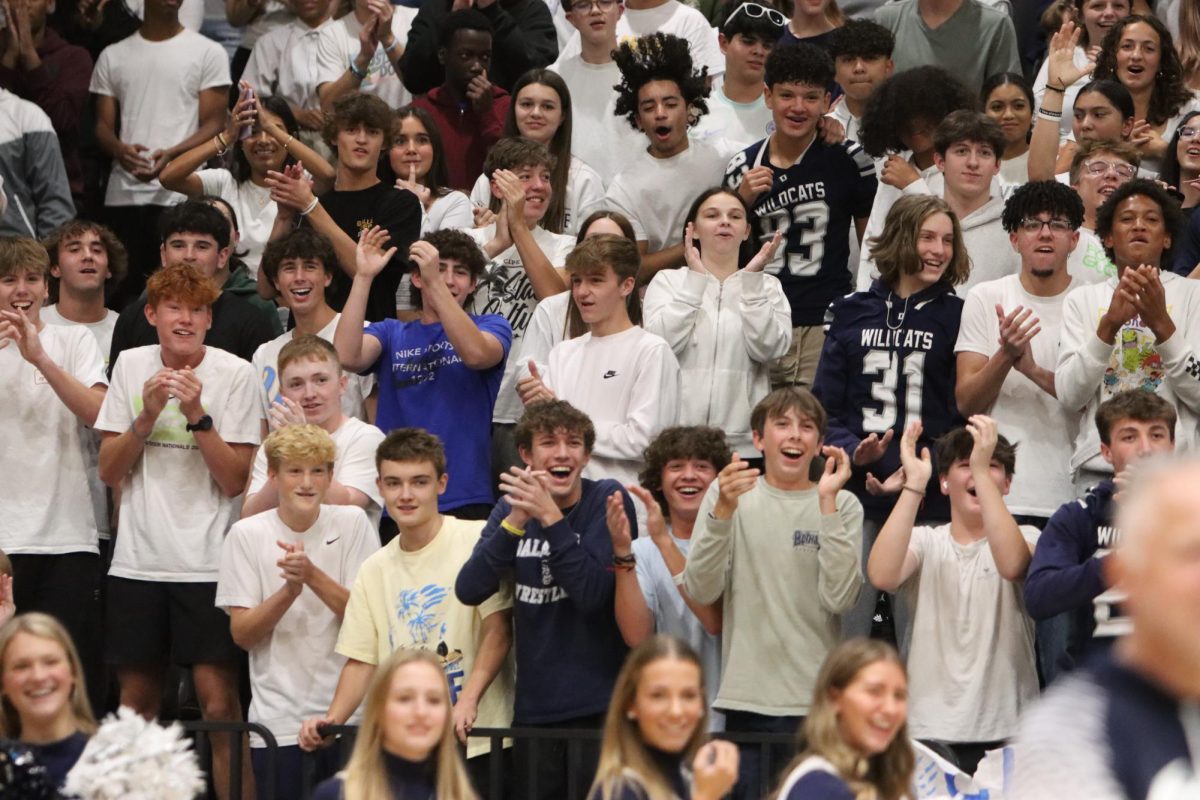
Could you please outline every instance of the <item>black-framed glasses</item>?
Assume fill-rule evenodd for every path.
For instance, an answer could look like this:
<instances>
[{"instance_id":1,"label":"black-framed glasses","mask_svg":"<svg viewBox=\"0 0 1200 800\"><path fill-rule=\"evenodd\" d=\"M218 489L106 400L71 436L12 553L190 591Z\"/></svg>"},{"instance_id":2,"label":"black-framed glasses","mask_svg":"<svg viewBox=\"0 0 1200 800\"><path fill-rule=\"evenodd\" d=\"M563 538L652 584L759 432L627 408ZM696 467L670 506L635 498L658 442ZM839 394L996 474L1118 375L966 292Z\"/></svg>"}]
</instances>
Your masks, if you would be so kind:
<instances>
[{"instance_id":1,"label":"black-framed glasses","mask_svg":"<svg viewBox=\"0 0 1200 800\"><path fill-rule=\"evenodd\" d=\"M743 13L751 19L765 17L772 23L778 27L784 27L787 23L787 19L782 13L777 10L757 3L749 2L745 2L740 5L726 18L725 26L740 13Z\"/></svg>"},{"instance_id":2,"label":"black-framed glasses","mask_svg":"<svg viewBox=\"0 0 1200 800\"><path fill-rule=\"evenodd\" d=\"M1039 234L1044 226L1048 227L1052 233L1068 233L1072 230L1069 222L1060 218L1055 218L1048 220L1043 220L1035 218L1023 218L1020 223L1020 227L1024 232L1032 234Z\"/></svg>"},{"instance_id":3,"label":"black-framed glasses","mask_svg":"<svg viewBox=\"0 0 1200 800\"><path fill-rule=\"evenodd\" d=\"M1113 162L1101 160L1092 160L1083 165L1084 170L1089 174L1095 176L1099 176L1104 174L1111 170L1121 177L1126 179L1134 177L1136 170L1132 165L1124 162Z\"/></svg>"},{"instance_id":4,"label":"black-framed glasses","mask_svg":"<svg viewBox=\"0 0 1200 800\"><path fill-rule=\"evenodd\" d=\"M602 12L612 9L620 0L575 0L575 2L570 3L568 7L570 11L581 14L589 12L593 6L597 7Z\"/></svg>"}]
</instances>

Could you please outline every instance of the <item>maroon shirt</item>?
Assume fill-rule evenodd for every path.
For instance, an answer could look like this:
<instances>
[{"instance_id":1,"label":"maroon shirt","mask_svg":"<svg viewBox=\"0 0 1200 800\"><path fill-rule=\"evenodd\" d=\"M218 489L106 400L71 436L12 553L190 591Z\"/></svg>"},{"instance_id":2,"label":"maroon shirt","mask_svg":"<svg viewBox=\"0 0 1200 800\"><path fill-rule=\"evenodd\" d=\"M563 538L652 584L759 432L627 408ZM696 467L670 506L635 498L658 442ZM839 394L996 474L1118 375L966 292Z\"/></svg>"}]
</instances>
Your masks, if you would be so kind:
<instances>
[{"instance_id":1,"label":"maroon shirt","mask_svg":"<svg viewBox=\"0 0 1200 800\"><path fill-rule=\"evenodd\" d=\"M58 137L72 194L82 194L83 178L79 151L81 126L94 62L86 49L68 43L52 29L47 27L42 42L37 51L42 63L37 69L30 71L0 67L0 85L14 94L39 106L48 116Z\"/></svg>"},{"instance_id":2,"label":"maroon shirt","mask_svg":"<svg viewBox=\"0 0 1200 800\"><path fill-rule=\"evenodd\" d=\"M459 103L443 85L430 90L426 96L414 100L413 105L423 108L435 118L442 140L450 187L469 193L483 170L484 160L491 146L503 136L504 123L511 103L511 96L498 86L493 85L493 102L488 112L481 114L476 112L469 100Z\"/></svg>"}]
</instances>

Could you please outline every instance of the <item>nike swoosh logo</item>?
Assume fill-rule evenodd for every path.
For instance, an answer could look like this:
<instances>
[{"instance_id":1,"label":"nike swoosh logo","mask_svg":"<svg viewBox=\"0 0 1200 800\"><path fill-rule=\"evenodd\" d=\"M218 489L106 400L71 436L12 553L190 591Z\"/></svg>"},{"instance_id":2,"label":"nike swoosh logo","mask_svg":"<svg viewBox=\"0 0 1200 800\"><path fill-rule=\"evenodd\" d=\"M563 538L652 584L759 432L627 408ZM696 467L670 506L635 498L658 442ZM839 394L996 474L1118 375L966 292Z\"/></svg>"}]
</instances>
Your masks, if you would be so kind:
<instances>
[{"instance_id":1,"label":"nike swoosh logo","mask_svg":"<svg viewBox=\"0 0 1200 800\"><path fill-rule=\"evenodd\" d=\"M617 372L613 370L608 370L601 378L606 379L617 376Z\"/></svg>"},{"instance_id":2,"label":"nike swoosh logo","mask_svg":"<svg viewBox=\"0 0 1200 800\"><path fill-rule=\"evenodd\" d=\"M326 545L330 545L334 543L340 539L342 537L338 536L326 541L325 543Z\"/></svg>"}]
</instances>

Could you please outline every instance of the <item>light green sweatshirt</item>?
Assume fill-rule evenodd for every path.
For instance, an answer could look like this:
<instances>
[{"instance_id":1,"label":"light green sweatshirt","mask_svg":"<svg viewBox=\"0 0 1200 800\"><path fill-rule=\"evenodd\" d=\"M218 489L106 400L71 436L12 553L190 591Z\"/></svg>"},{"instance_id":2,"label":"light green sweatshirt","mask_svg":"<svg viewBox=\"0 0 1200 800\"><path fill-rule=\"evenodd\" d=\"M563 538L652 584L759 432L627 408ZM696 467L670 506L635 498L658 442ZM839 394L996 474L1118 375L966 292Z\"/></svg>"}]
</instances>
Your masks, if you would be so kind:
<instances>
[{"instance_id":1,"label":"light green sweatshirt","mask_svg":"<svg viewBox=\"0 0 1200 800\"><path fill-rule=\"evenodd\" d=\"M685 585L690 595L700 603L712 603L723 596L722 678L715 705L720 709L747 711L770 716L804 716L808 712L817 675L824 658L840 637L840 614L854 605L863 582L861 567L863 509L858 499L847 490L837 493L837 514L826 516L820 514L817 489L785 491L770 487L762 477L756 487L741 497L732 519L721 521L710 517L718 496L717 481L710 486L698 516L685 572Z\"/></svg>"}]
</instances>

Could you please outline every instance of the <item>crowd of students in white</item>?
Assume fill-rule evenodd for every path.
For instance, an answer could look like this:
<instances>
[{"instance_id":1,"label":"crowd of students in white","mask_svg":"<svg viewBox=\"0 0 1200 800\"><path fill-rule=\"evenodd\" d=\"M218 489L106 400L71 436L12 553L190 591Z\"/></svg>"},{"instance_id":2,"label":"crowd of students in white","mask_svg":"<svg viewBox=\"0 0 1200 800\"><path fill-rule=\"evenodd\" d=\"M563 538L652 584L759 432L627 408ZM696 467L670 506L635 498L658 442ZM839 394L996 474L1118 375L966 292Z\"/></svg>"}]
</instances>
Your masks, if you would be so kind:
<instances>
[{"instance_id":1,"label":"crowd of students in white","mask_svg":"<svg viewBox=\"0 0 1200 800\"><path fill-rule=\"evenodd\" d=\"M830 0L688 6L676 0L426 0L418 8L372 0L225 3L245 35L234 58L196 29L199 1L144 0L131 33L88 60L95 146L112 162L101 207L87 214L78 131L58 137L49 65L69 51L44 0L11 0L0 44L0 419L5 497L0 536L12 578L0 578L0 615L40 611L59 619L79 649L66 690L105 708L110 667L123 705L159 716L169 666L187 667L205 719L250 718L278 740L276 797L300 797L301 751L322 751L325 725L355 724L376 667L406 647L434 652L450 686L453 728L465 744L473 727L601 728L626 653L658 632L678 636L699 654L712 732L794 733L809 713L824 658L841 639L891 638L906 665L907 731L971 774L985 753L1010 741L1042 689L1130 630L1104 557L1121 539L1114 517L1130 468L1145 456L1194 446L1200 412L1200 216L1200 4L1081 0L1047 7L1048 47L1032 84L1024 75L1010 4L988 0L902 0L845 12ZM86 742L87 725L44 726L24 669L38 636L1 637L0 692L20 719L0 722L0 733L41 748L64 770ZM576 774L558 741L527 766L521 740L502 768L510 796L561 798ZM112 19L86 1L66 13L76 35L101 36ZM467 769L481 791L496 753L479 737L466 744ZM754 747L742 756L734 797L763 797ZM231 744L213 739L213 782L225 796ZM265 776L264 741L250 737L245 786ZM841 796L796 776L781 798ZM238 690L243 653L249 654L249 697Z\"/></svg>"}]
</instances>

